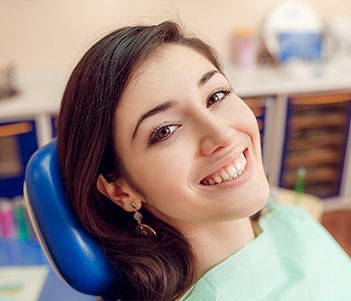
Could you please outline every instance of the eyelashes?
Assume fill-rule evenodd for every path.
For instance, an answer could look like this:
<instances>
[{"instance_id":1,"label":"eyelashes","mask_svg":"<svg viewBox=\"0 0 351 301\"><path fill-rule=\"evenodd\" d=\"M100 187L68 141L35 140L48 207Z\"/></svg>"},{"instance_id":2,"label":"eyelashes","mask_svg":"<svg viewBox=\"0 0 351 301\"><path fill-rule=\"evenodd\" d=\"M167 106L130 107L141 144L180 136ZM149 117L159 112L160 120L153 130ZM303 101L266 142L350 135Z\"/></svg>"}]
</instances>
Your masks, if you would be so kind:
<instances>
[{"instance_id":1,"label":"eyelashes","mask_svg":"<svg viewBox=\"0 0 351 301\"><path fill-rule=\"evenodd\" d=\"M175 136L177 131L182 125L178 122L165 122L160 125L154 128L153 129L147 141L147 145L149 146L153 145L157 143L163 142ZM233 92L232 88L220 88L215 91L207 98L206 103L206 107L209 108L214 105L221 103L226 97Z\"/></svg>"},{"instance_id":2,"label":"eyelashes","mask_svg":"<svg viewBox=\"0 0 351 301\"><path fill-rule=\"evenodd\" d=\"M214 104L216 103L220 103L228 94L232 93L232 89L222 89L222 88L210 95L210 96L207 100L206 107L207 105L207 109L208 108Z\"/></svg>"},{"instance_id":3,"label":"eyelashes","mask_svg":"<svg viewBox=\"0 0 351 301\"><path fill-rule=\"evenodd\" d=\"M148 145L150 145L169 139L171 135L173 135L176 130L182 126L178 123L166 122L162 124L153 129L153 130L147 142Z\"/></svg>"}]
</instances>

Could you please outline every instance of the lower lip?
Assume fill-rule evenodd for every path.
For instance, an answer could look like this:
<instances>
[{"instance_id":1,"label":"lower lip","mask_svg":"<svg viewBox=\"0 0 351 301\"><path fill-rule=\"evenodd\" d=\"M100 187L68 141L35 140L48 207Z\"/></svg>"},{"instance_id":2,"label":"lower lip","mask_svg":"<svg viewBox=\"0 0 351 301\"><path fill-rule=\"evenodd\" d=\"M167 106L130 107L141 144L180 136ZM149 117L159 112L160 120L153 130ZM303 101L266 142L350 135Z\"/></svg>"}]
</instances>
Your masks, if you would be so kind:
<instances>
[{"instance_id":1,"label":"lower lip","mask_svg":"<svg viewBox=\"0 0 351 301\"><path fill-rule=\"evenodd\" d=\"M203 188L204 187L212 189L219 188L230 188L236 186L238 186L244 183L252 176L253 172L253 167L251 163L250 157L248 155L248 150L245 150L244 153L247 163L246 167L243 173L236 177L228 181L223 182L219 184L211 185L207 185L201 184Z\"/></svg>"}]
</instances>

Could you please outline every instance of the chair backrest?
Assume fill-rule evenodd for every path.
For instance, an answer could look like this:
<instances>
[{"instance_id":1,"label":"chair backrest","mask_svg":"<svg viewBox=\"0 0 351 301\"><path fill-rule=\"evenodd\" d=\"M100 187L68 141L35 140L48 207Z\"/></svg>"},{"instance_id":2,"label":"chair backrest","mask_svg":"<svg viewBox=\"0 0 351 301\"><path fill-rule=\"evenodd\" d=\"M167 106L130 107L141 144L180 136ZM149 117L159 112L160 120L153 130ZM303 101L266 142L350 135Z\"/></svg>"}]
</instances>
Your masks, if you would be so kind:
<instances>
[{"instance_id":1,"label":"chair backrest","mask_svg":"<svg viewBox=\"0 0 351 301\"><path fill-rule=\"evenodd\" d=\"M58 275L76 290L87 294L105 297L113 295L124 285L119 273L109 264L100 244L91 236L87 232L75 215L66 196L64 187L61 179L56 147L56 140L54 140L33 154L27 165L25 175L24 193L30 217L37 236L52 266Z\"/></svg>"}]
</instances>

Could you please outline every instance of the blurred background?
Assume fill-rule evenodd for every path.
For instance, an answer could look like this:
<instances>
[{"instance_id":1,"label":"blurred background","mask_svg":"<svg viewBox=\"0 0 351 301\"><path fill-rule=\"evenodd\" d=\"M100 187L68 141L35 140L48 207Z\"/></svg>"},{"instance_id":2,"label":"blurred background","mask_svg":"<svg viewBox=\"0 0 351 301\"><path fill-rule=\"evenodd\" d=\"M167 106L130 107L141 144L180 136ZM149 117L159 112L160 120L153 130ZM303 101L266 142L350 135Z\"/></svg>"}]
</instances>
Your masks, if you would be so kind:
<instances>
[{"instance_id":1,"label":"blurred background","mask_svg":"<svg viewBox=\"0 0 351 301\"><path fill-rule=\"evenodd\" d=\"M201 0L147 0L0 0L0 236L7 241L33 241L33 235L26 219L22 189L26 164L35 150L55 137L55 123L64 87L71 70L91 44L111 31L125 25L144 23L158 23L167 19L179 21L190 31L205 39L217 49L223 58L224 69L236 93L246 101L256 114L261 133L264 164L272 189L272 198L284 202L302 205L327 227L351 255L351 133L350 129L351 97L351 0L221 0L217 1ZM18 259L12 260L13 249L0 254L4 259L0 264L19 263ZM48 288L41 295L41 300L49 292Z\"/></svg>"},{"instance_id":2,"label":"blurred background","mask_svg":"<svg viewBox=\"0 0 351 301\"><path fill-rule=\"evenodd\" d=\"M72 67L92 42L111 30L126 24L144 22L157 22L168 18L179 19L185 24L188 29L211 41L227 60L231 55L231 37L234 31L240 28L249 28L259 35L261 33L262 25L272 7L284 1L281 0L249 0L245 1L233 0L209 1L194 0L190 1L182 0L175 1L157 0L142 1L134 0L127 1L123 0L12 0L0 0L0 57L14 62L18 68L36 70ZM351 2L346 0L307 0L302 2L312 7L325 23L330 18L341 17L351 19Z\"/></svg>"}]
</instances>

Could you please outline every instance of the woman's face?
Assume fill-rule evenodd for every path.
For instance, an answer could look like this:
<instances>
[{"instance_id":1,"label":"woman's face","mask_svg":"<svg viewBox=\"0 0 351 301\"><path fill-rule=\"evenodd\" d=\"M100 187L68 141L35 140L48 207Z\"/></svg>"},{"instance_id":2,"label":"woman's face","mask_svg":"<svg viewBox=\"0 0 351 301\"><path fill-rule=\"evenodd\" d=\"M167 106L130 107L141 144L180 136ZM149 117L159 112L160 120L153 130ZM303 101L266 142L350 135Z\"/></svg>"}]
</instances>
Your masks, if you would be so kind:
<instances>
[{"instance_id":1,"label":"woman's face","mask_svg":"<svg viewBox=\"0 0 351 301\"><path fill-rule=\"evenodd\" d=\"M261 209L268 199L268 186L262 164L259 133L255 116L242 100L233 93L227 79L205 57L188 47L172 45L164 47L155 55L144 63L126 89L116 110L116 127L115 140L118 151L129 176L143 194L144 207L158 217L174 226L183 227L192 224L222 222L249 216Z\"/></svg>"}]
</instances>

